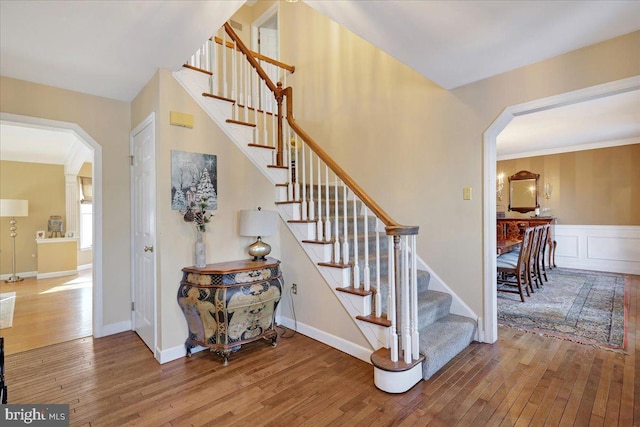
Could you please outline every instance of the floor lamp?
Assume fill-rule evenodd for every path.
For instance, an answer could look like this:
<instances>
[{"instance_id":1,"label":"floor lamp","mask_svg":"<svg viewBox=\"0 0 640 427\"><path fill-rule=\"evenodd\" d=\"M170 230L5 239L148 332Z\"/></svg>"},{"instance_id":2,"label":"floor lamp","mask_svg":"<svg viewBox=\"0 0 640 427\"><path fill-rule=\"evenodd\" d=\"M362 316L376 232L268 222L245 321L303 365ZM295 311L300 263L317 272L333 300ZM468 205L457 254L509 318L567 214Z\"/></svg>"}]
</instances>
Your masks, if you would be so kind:
<instances>
[{"instance_id":1,"label":"floor lamp","mask_svg":"<svg viewBox=\"0 0 640 427\"><path fill-rule=\"evenodd\" d=\"M15 237L17 236L16 230L17 230L15 217L24 217L28 216L28 200L10 199L0 199L0 217L11 217L10 224L10 236L12 240L12 275L5 281L8 283L14 283L23 280L23 279L16 275Z\"/></svg>"}]
</instances>

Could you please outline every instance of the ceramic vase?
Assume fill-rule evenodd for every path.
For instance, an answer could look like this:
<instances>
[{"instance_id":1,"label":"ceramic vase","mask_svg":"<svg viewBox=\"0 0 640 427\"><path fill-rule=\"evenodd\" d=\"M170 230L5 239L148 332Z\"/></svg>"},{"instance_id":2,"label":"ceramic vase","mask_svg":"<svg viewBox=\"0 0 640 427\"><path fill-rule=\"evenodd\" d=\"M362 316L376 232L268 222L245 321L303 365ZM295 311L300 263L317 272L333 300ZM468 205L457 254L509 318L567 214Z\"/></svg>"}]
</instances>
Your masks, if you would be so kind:
<instances>
[{"instance_id":1,"label":"ceramic vase","mask_svg":"<svg viewBox=\"0 0 640 427\"><path fill-rule=\"evenodd\" d=\"M198 230L196 231L195 254L195 268L204 268L206 265L206 245L204 241L204 232Z\"/></svg>"}]
</instances>

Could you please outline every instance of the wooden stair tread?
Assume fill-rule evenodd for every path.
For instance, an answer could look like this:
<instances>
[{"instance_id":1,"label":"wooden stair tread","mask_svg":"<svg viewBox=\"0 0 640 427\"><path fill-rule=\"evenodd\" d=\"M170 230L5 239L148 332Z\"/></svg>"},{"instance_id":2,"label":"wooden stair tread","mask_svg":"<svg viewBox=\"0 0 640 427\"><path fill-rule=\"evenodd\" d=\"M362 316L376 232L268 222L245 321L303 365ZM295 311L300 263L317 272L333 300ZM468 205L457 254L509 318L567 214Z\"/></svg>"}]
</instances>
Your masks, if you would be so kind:
<instances>
[{"instance_id":1,"label":"wooden stair tread","mask_svg":"<svg viewBox=\"0 0 640 427\"><path fill-rule=\"evenodd\" d=\"M365 316L361 315L357 315L356 319L367 322L375 324L382 326L389 327L392 325L391 321L389 320L385 317L377 317L373 315L369 315Z\"/></svg>"},{"instance_id":2,"label":"wooden stair tread","mask_svg":"<svg viewBox=\"0 0 640 427\"><path fill-rule=\"evenodd\" d=\"M233 104L235 104L235 100L231 99L205 92L203 92L201 96L208 97L224 101L229 102Z\"/></svg>"},{"instance_id":3,"label":"wooden stair tread","mask_svg":"<svg viewBox=\"0 0 640 427\"><path fill-rule=\"evenodd\" d=\"M364 296L372 295L373 291L369 290L369 291L364 290L364 288L355 288L352 286L348 286L350 287L339 287L335 289L338 291L348 293L355 295Z\"/></svg>"},{"instance_id":4,"label":"wooden stair tread","mask_svg":"<svg viewBox=\"0 0 640 427\"><path fill-rule=\"evenodd\" d=\"M301 203L301 201L297 200L293 200L295 201L281 201L273 202L277 205L279 205L292 204Z\"/></svg>"},{"instance_id":5,"label":"wooden stair tread","mask_svg":"<svg viewBox=\"0 0 640 427\"><path fill-rule=\"evenodd\" d=\"M329 241L315 240L302 240L303 243L320 244L331 244L334 242Z\"/></svg>"},{"instance_id":6,"label":"wooden stair tread","mask_svg":"<svg viewBox=\"0 0 640 427\"><path fill-rule=\"evenodd\" d=\"M188 64L183 64L183 67L186 68L209 75L210 76L214 75L213 74L213 73L207 70L193 66L192 66Z\"/></svg>"},{"instance_id":7,"label":"wooden stair tread","mask_svg":"<svg viewBox=\"0 0 640 427\"><path fill-rule=\"evenodd\" d=\"M314 223L317 221L313 220L304 220L300 219L302 220L287 220L288 223Z\"/></svg>"},{"instance_id":8,"label":"wooden stair tread","mask_svg":"<svg viewBox=\"0 0 640 427\"><path fill-rule=\"evenodd\" d=\"M238 103L238 108L242 108L242 109L246 108L249 110L256 111L256 108L254 107L249 107L242 104ZM277 114L275 113L265 111L261 109L257 109L257 112L262 113L269 115L273 115L277 117Z\"/></svg>"},{"instance_id":9,"label":"wooden stair tread","mask_svg":"<svg viewBox=\"0 0 640 427\"><path fill-rule=\"evenodd\" d=\"M401 372L409 370L413 368L417 365L421 363L425 358L421 353L420 356L417 360L413 360L411 363L407 364L403 360L399 360L396 362L391 361L390 349L386 348L382 348L372 353L371 357L371 361L374 366L380 369L391 372Z\"/></svg>"},{"instance_id":10,"label":"wooden stair tread","mask_svg":"<svg viewBox=\"0 0 640 427\"><path fill-rule=\"evenodd\" d=\"M228 123L241 125L249 127L256 127L256 124L250 123L232 119L227 119L226 122Z\"/></svg>"},{"instance_id":11,"label":"wooden stair tread","mask_svg":"<svg viewBox=\"0 0 640 427\"><path fill-rule=\"evenodd\" d=\"M266 145L251 143L250 143L247 145L251 147L262 148L274 150L276 149L275 147Z\"/></svg>"},{"instance_id":12,"label":"wooden stair tread","mask_svg":"<svg viewBox=\"0 0 640 427\"><path fill-rule=\"evenodd\" d=\"M268 165L266 166L269 168L274 168L285 169L289 169L289 167L287 166L270 165Z\"/></svg>"},{"instance_id":13,"label":"wooden stair tread","mask_svg":"<svg viewBox=\"0 0 640 427\"><path fill-rule=\"evenodd\" d=\"M343 268L341 269L350 268L351 266L351 264L343 264L327 262L319 262L318 265L321 266L331 267L338 268Z\"/></svg>"}]
</instances>

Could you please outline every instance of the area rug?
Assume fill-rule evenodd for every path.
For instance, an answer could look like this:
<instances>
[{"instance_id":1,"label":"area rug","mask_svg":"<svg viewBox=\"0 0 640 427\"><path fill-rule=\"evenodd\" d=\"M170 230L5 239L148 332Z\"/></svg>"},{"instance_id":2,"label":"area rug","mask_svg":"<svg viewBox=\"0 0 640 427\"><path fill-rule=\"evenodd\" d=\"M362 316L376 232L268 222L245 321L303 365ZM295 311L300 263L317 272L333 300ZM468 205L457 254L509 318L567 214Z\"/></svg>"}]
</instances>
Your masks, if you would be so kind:
<instances>
[{"instance_id":1,"label":"area rug","mask_svg":"<svg viewBox=\"0 0 640 427\"><path fill-rule=\"evenodd\" d=\"M9 328L12 326L14 309L15 303L15 292L10 292L6 293L0 293L0 329Z\"/></svg>"},{"instance_id":2,"label":"area rug","mask_svg":"<svg viewBox=\"0 0 640 427\"><path fill-rule=\"evenodd\" d=\"M549 280L522 303L517 295L498 292L498 318L499 324L541 334L608 349L624 350L626 343L626 317L628 302L625 293L625 276L621 274L556 268L547 272Z\"/></svg>"}]
</instances>

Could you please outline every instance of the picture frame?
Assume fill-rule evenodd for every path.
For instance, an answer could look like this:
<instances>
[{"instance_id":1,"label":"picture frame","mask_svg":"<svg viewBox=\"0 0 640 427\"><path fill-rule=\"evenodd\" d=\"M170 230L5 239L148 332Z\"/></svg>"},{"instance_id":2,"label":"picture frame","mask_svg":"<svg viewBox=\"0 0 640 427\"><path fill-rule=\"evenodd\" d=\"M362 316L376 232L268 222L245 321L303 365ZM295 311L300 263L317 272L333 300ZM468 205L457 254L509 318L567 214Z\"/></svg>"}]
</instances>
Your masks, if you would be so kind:
<instances>
[{"instance_id":1,"label":"picture frame","mask_svg":"<svg viewBox=\"0 0 640 427\"><path fill-rule=\"evenodd\" d=\"M184 211L188 206L192 206L202 198L206 198L207 202L205 209L212 212L217 210L218 204L217 159L217 155L171 150L171 210Z\"/></svg>"},{"instance_id":2,"label":"picture frame","mask_svg":"<svg viewBox=\"0 0 640 427\"><path fill-rule=\"evenodd\" d=\"M43 230L39 230L37 231L36 232L36 239L45 239L46 237L46 232Z\"/></svg>"}]
</instances>

